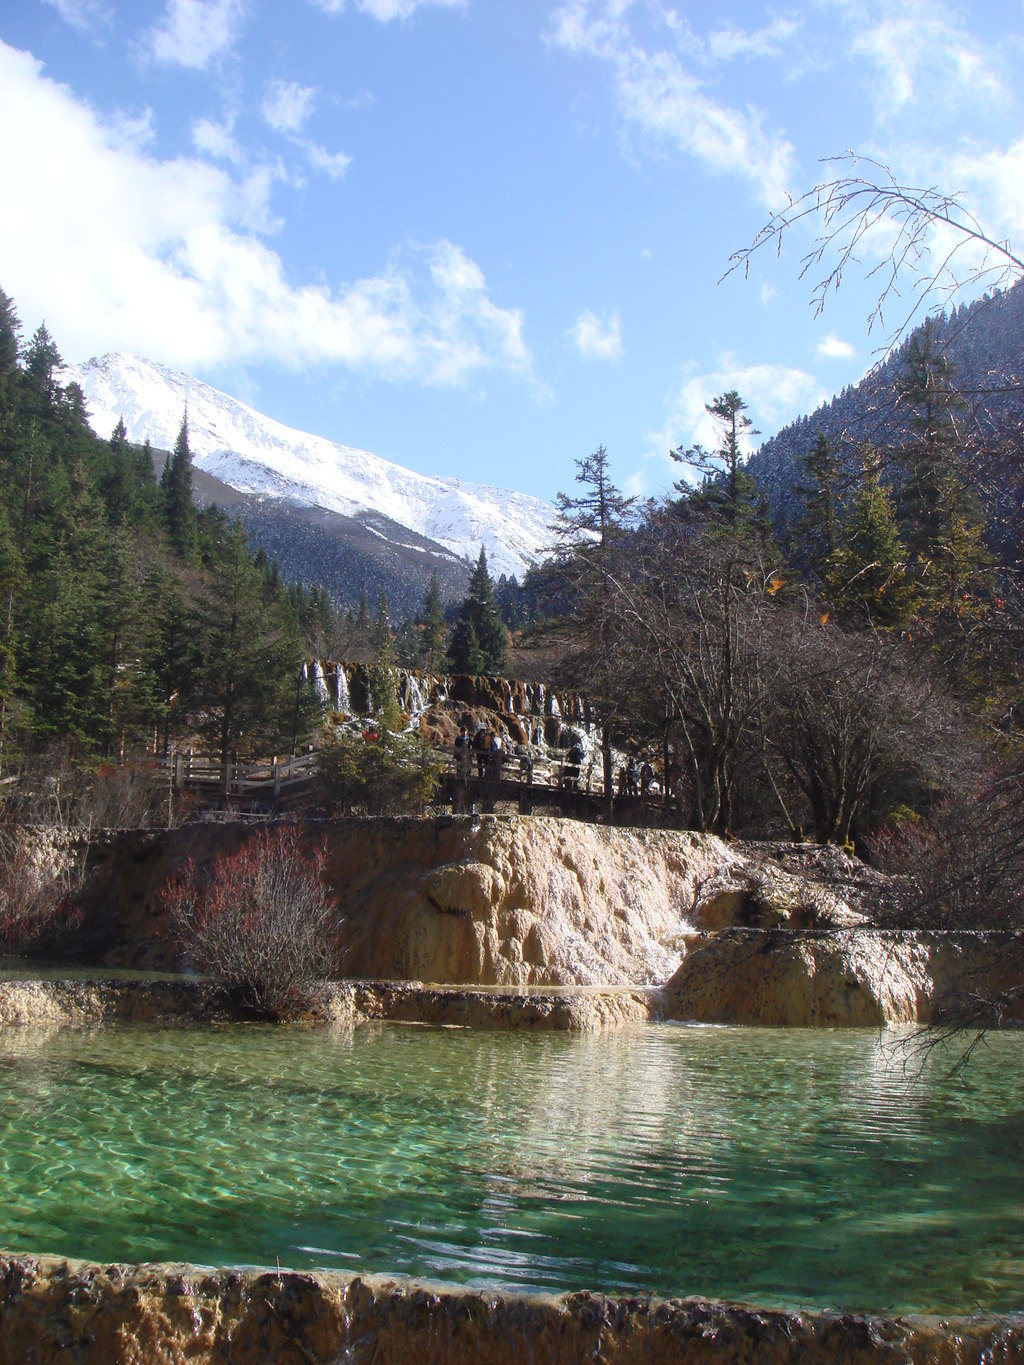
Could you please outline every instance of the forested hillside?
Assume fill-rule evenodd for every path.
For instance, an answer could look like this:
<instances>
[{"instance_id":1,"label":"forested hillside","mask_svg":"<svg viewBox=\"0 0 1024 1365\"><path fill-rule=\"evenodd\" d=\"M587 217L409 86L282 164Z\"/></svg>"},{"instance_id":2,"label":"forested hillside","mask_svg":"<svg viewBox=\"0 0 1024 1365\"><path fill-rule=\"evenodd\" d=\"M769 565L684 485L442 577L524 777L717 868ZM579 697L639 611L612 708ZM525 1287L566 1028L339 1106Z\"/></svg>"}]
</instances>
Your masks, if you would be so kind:
<instances>
[{"instance_id":1,"label":"forested hillside","mask_svg":"<svg viewBox=\"0 0 1024 1365\"><path fill-rule=\"evenodd\" d=\"M212 506L199 512L194 504L186 422L158 480L149 448L130 446L120 425L106 442L90 432L79 387L58 382L63 360L43 325L24 346L13 300L0 291L0 764L5 768L58 742L92 755L165 750L181 733L197 734L224 756L243 743L281 744L309 719L296 716L296 677L304 657L303 618L324 608L319 599L288 593L274 565L252 552L243 529Z\"/></svg>"},{"instance_id":2,"label":"forested hillside","mask_svg":"<svg viewBox=\"0 0 1024 1365\"><path fill-rule=\"evenodd\" d=\"M995 292L928 321L930 343L943 358L960 402L954 417L957 439L962 448L971 451L979 495L984 503L991 533L997 538L1000 553L1011 553L1023 540L1021 453L1024 443L1024 281L1005 292ZM767 496L775 529L782 535L802 514L800 461L823 434L842 465L855 476L860 451L868 441L882 454L905 444L912 435L916 415L899 390L912 348L919 343L924 328L918 328L903 344L856 386L850 386L811 414L797 419L760 447L747 467ZM893 460L892 482L898 481L898 460Z\"/></svg>"}]
</instances>

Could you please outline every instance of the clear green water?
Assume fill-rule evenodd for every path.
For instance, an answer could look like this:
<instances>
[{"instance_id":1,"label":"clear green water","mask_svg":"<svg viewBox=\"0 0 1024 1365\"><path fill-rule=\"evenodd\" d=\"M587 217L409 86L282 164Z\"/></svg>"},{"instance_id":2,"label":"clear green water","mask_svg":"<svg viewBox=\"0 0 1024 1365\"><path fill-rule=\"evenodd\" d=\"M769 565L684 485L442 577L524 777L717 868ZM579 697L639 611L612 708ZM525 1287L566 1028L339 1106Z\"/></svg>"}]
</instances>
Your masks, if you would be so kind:
<instances>
[{"instance_id":1,"label":"clear green water","mask_svg":"<svg viewBox=\"0 0 1024 1365\"><path fill-rule=\"evenodd\" d=\"M10 1033L0 1039L0 1246L110 1260L187 1260L203 1264L311 1267L407 1274L473 1285L719 1296L773 1305L892 1311L1011 1311L1024 1307L1024 1034L997 1035L975 1055L964 1077L950 1075L951 1053L915 1056L906 1075L900 1054L873 1032L655 1027L589 1039L379 1026L336 1033L247 1026L200 1030L129 1027L90 1032Z\"/></svg>"}]
</instances>

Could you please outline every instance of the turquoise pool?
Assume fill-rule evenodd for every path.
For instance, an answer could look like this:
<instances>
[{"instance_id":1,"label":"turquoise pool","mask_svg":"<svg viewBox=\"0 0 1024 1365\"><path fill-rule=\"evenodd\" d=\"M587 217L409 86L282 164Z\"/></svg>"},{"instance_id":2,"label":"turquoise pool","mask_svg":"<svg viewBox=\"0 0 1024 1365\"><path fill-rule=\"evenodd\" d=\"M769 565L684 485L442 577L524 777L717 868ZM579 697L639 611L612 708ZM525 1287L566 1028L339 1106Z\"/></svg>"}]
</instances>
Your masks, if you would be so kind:
<instances>
[{"instance_id":1,"label":"turquoise pool","mask_svg":"<svg viewBox=\"0 0 1024 1365\"><path fill-rule=\"evenodd\" d=\"M378 1272L534 1290L717 1296L769 1305L891 1311L1011 1311L1024 1304L1024 1033L994 1035L958 1075L953 1050L923 1051L869 1031L772 1030L654 1026L591 1038L377 1025L339 1032L256 1026L190 1029L127 1026L89 1032L10 1031L0 1039L0 1246L100 1260L166 1260Z\"/></svg>"}]
</instances>

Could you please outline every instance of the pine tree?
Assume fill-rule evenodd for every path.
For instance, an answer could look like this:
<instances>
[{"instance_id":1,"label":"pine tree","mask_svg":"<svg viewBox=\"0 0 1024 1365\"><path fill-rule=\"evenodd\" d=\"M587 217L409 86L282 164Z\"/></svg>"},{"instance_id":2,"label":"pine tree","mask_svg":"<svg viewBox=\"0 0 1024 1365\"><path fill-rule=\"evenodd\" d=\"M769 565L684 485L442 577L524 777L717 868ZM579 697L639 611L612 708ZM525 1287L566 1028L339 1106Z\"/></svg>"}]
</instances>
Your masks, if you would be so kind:
<instances>
[{"instance_id":1,"label":"pine tree","mask_svg":"<svg viewBox=\"0 0 1024 1365\"><path fill-rule=\"evenodd\" d=\"M729 390L705 405L706 412L714 419L719 430L719 446L710 452L699 444L685 451L680 448L669 452L673 458L687 465L702 477L702 484L696 492L686 481L675 486L700 510L720 518L735 532L748 530L762 514L756 483L744 467L745 457L742 448L743 439L758 434L746 413L747 405L736 390Z\"/></svg>"},{"instance_id":2,"label":"pine tree","mask_svg":"<svg viewBox=\"0 0 1024 1365\"><path fill-rule=\"evenodd\" d=\"M911 552L918 558L927 559L934 543L948 527L949 499L967 482L957 452L959 437L956 422L965 405L954 387L953 368L938 340L936 319L930 317L909 341L905 356L905 370L895 384L896 406L910 412L912 437L899 453L903 470L900 510Z\"/></svg>"},{"instance_id":3,"label":"pine tree","mask_svg":"<svg viewBox=\"0 0 1024 1365\"><path fill-rule=\"evenodd\" d=\"M48 414L55 405L61 390L56 376L63 366L62 358L44 323L40 323L25 351L24 362L24 372L29 399L30 410L37 415Z\"/></svg>"},{"instance_id":4,"label":"pine tree","mask_svg":"<svg viewBox=\"0 0 1024 1365\"><path fill-rule=\"evenodd\" d=\"M449 657L453 671L475 677L485 672L485 663L471 615L458 616L452 631L449 643Z\"/></svg>"},{"instance_id":5,"label":"pine tree","mask_svg":"<svg viewBox=\"0 0 1024 1365\"><path fill-rule=\"evenodd\" d=\"M420 655L423 665L429 673L437 673L445 658L448 633L447 623L445 619L440 585L437 573L433 570L424 598L418 621L422 628Z\"/></svg>"},{"instance_id":6,"label":"pine tree","mask_svg":"<svg viewBox=\"0 0 1024 1365\"><path fill-rule=\"evenodd\" d=\"M297 691L301 702L301 688L297 683L303 660L298 630L283 593L272 593L254 564L243 529L230 521L225 527L218 547L218 556L198 605L195 627L201 654L198 707L204 713L203 730L215 743L223 765L240 745L282 745L301 718L301 707L295 705Z\"/></svg>"},{"instance_id":7,"label":"pine tree","mask_svg":"<svg viewBox=\"0 0 1024 1365\"><path fill-rule=\"evenodd\" d=\"M164 496L164 508L165 520L171 542L183 560L188 561L195 557L197 542L197 516L193 500L192 479L192 464L188 433L187 410L182 419L173 452L165 465L161 483Z\"/></svg>"},{"instance_id":8,"label":"pine tree","mask_svg":"<svg viewBox=\"0 0 1024 1365\"><path fill-rule=\"evenodd\" d=\"M849 616L865 615L879 626L898 626L908 621L914 605L913 583L908 573L906 550L900 537L891 496L881 481L879 460L870 446L863 455L863 476L841 530L838 543L827 565L825 578L829 597L841 614Z\"/></svg>"},{"instance_id":9,"label":"pine tree","mask_svg":"<svg viewBox=\"0 0 1024 1365\"><path fill-rule=\"evenodd\" d=\"M501 674L507 662L508 635L500 616L495 599L493 583L488 572L485 548L481 546L477 564L469 582L467 595L460 608L450 647L450 655L454 671L494 674ZM478 660L469 648L469 625L471 625L479 655ZM471 669L473 662L479 662L479 668Z\"/></svg>"},{"instance_id":10,"label":"pine tree","mask_svg":"<svg viewBox=\"0 0 1024 1365\"><path fill-rule=\"evenodd\" d=\"M561 546L566 550L574 552L595 541L602 551L610 548L611 542L621 535L635 507L636 497L625 497L611 480L609 457L603 444L590 456L575 461L577 472L574 480L587 491L572 497L559 491L556 497L558 519L553 528Z\"/></svg>"}]
</instances>

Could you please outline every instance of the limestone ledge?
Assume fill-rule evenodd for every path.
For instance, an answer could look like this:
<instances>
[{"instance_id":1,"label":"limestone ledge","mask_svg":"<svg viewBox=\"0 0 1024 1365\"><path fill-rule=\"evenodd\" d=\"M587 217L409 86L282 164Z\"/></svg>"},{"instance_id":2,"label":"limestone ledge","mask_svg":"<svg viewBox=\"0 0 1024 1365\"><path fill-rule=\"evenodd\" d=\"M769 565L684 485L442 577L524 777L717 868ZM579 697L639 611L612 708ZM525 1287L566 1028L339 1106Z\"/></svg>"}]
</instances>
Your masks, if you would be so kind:
<instances>
[{"instance_id":1,"label":"limestone ledge","mask_svg":"<svg viewBox=\"0 0 1024 1365\"><path fill-rule=\"evenodd\" d=\"M830 930L736 929L690 936L683 961L663 990L662 1008L665 1018L743 1025L796 1026L892 1026L957 1021L987 1025L1024 1022L1024 933L921 930L899 931L865 926Z\"/></svg>"},{"instance_id":2,"label":"limestone ledge","mask_svg":"<svg viewBox=\"0 0 1024 1365\"><path fill-rule=\"evenodd\" d=\"M374 1020L482 1028L594 1032L650 1019L654 994L640 989L559 990L523 992L387 982L336 982L326 987L300 1021L312 1025L357 1025ZM121 1023L187 1024L227 1022L241 1018L215 986L188 978L177 980L133 981L15 980L0 982L0 1027L85 1027Z\"/></svg>"},{"instance_id":3,"label":"limestone ledge","mask_svg":"<svg viewBox=\"0 0 1024 1365\"><path fill-rule=\"evenodd\" d=\"M75 1360L81 1365L169 1365L210 1363L304 1365L343 1361L351 1365L487 1365L573 1365L585 1359L620 1365L686 1362L697 1365L866 1365L870 1362L906 1362L910 1365L978 1365L995 1360L1007 1365L1024 1362L1024 1317L978 1318L875 1317L853 1314L770 1311L696 1299L612 1298L585 1292L556 1297L469 1290L388 1278L305 1273L213 1271L178 1265L97 1265L54 1258L0 1254L0 1365L38 1365Z\"/></svg>"}]
</instances>

